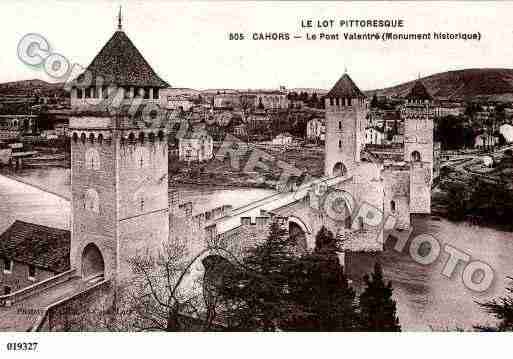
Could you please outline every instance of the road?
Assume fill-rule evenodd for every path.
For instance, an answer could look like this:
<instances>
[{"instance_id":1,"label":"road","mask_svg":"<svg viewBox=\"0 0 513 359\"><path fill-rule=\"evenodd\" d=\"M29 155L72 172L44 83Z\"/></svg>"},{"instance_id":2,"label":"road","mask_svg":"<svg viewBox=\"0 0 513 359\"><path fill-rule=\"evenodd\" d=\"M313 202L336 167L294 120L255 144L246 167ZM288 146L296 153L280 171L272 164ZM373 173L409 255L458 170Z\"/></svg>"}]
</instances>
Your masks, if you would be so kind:
<instances>
[{"instance_id":1,"label":"road","mask_svg":"<svg viewBox=\"0 0 513 359\"><path fill-rule=\"evenodd\" d=\"M49 306L84 290L93 285L92 283L84 282L81 278L77 276L55 286L46 289L17 303L10 307L0 307L0 331L27 331L42 317Z\"/></svg>"}]
</instances>

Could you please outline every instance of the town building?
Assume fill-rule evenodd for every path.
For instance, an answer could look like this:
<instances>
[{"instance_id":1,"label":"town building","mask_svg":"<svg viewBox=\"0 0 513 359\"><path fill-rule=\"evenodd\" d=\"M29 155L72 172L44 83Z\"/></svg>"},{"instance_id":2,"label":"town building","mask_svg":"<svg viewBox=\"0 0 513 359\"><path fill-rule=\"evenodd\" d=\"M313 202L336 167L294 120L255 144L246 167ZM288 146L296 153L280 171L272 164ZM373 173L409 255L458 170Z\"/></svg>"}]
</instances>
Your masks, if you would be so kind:
<instances>
[{"instance_id":1,"label":"town building","mask_svg":"<svg viewBox=\"0 0 513 359\"><path fill-rule=\"evenodd\" d=\"M39 115L34 112L31 103L25 102L4 102L0 104L0 140L10 140L18 138L24 135L32 135L36 134L38 129L37 126Z\"/></svg>"},{"instance_id":2,"label":"town building","mask_svg":"<svg viewBox=\"0 0 513 359\"><path fill-rule=\"evenodd\" d=\"M239 108L241 105L241 101L240 94L236 92L234 93L221 93L214 95L213 101L214 109L232 109Z\"/></svg>"},{"instance_id":3,"label":"town building","mask_svg":"<svg viewBox=\"0 0 513 359\"><path fill-rule=\"evenodd\" d=\"M278 134L272 141L272 144L278 146L284 146L291 145L293 140L293 136L289 133L287 132L286 132Z\"/></svg>"},{"instance_id":4,"label":"town building","mask_svg":"<svg viewBox=\"0 0 513 359\"><path fill-rule=\"evenodd\" d=\"M266 91L262 90L249 93L254 95L254 107L258 109L271 109L275 110L280 109L285 109L289 107L289 102L286 94L284 91L276 90L270 90Z\"/></svg>"},{"instance_id":5,"label":"town building","mask_svg":"<svg viewBox=\"0 0 513 359\"><path fill-rule=\"evenodd\" d=\"M485 123L489 122L492 118L494 118L496 113L496 109L495 105L486 105L486 104L480 106L480 110L475 113L474 118L474 119L480 123Z\"/></svg>"},{"instance_id":6,"label":"town building","mask_svg":"<svg viewBox=\"0 0 513 359\"><path fill-rule=\"evenodd\" d=\"M162 99L163 99L162 103L163 107L169 110L176 110L189 111L195 104L195 100L198 101L201 99L201 93L200 91L188 88L179 88L172 87L168 88L162 89L160 91Z\"/></svg>"},{"instance_id":7,"label":"town building","mask_svg":"<svg viewBox=\"0 0 513 359\"><path fill-rule=\"evenodd\" d=\"M380 128L374 127L367 127L365 131L365 143L368 144L375 144L379 145L384 143L385 139L385 134Z\"/></svg>"},{"instance_id":8,"label":"town building","mask_svg":"<svg viewBox=\"0 0 513 359\"><path fill-rule=\"evenodd\" d=\"M306 135L306 136L309 141L314 141L316 142L325 140L325 135L326 127L324 123L324 119L318 118L312 118L307 122Z\"/></svg>"},{"instance_id":9,"label":"town building","mask_svg":"<svg viewBox=\"0 0 513 359\"><path fill-rule=\"evenodd\" d=\"M500 133L504 138L507 144L508 143L513 143L513 126L509 124L504 124L499 127L499 131Z\"/></svg>"},{"instance_id":10,"label":"town building","mask_svg":"<svg viewBox=\"0 0 513 359\"><path fill-rule=\"evenodd\" d=\"M189 111L194 105L194 104L193 100L189 97L185 95L166 95L166 108L172 110L176 110Z\"/></svg>"},{"instance_id":11,"label":"town building","mask_svg":"<svg viewBox=\"0 0 513 359\"><path fill-rule=\"evenodd\" d=\"M70 245L70 231L61 229L53 228L17 220L0 236L0 294L8 294L45 280L70 269L69 255Z\"/></svg>"},{"instance_id":12,"label":"town building","mask_svg":"<svg viewBox=\"0 0 513 359\"><path fill-rule=\"evenodd\" d=\"M187 162L198 162L207 161L213 158L213 138L204 131L197 130L195 131L188 131L184 136L179 138L179 160Z\"/></svg>"},{"instance_id":13,"label":"town building","mask_svg":"<svg viewBox=\"0 0 513 359\"><path fill-rule=\"evenodd\" d=\"M6 165L10 164L12 152L12 150L11 148L7 143L0 141L0 165Z\"/></svg>"},{"instance_id":14,"label":"town building","mask_svg":"<svg viewBox=\"0 0 513 359\"><path fill-rule=\"evenodd\" d=\"M498 145L499 141L499 137L486 133L486 132L476 136L474 140L474 148L481 149L485 149Z\"/></svg>"},{"instance_id":15,"label":"town building","mask_svg":"<svg viewBox=\"0 0 513 359\"><path fill-rule=\"evenodd\" d=\"M466 107L460 103L456 102L450 102L444 101L434 108L434 112L436 117L441 118L445 117L450 116L458 117L464 115Z\"/></svg>"}]
</instances>

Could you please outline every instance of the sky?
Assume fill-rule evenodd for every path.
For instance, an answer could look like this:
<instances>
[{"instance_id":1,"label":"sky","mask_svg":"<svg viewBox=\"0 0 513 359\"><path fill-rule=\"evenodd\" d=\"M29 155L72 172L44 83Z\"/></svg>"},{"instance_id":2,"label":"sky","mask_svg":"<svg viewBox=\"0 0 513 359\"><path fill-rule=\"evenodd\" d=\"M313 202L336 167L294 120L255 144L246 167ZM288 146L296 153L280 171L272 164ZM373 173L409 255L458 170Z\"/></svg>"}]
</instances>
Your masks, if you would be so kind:
<instances>
[{"instance_id":1,"label":"sky","mask_svg":"<svg viewBox=\"0 0 513 359\"><path fill-rule=\"evenodd\" d=\"M17 44L26 33L39 33L48 40L52 51L64 55L71 63L87 66L116 29L118 9L122 4L123 29L157 73L173 87L208 88L276 88L281 85L291 88L301 87L329 89L346 70L362 90L386 87L443 71L481 67L513 68L513 2L428 2L286 2L214 1L208 2L144 1L71 1L41 0L35 1L3 0L0 4L0 46L0 82L38 78L53 82L41 68L32 68L21 62L16 55ZM403 19L405 27L399 30L405 33L428 32L481 32L481 41L442 40L422 41L309 41L304 38L306 33L335 32L366 32L361 29L301 29L301 21L308 19L379 19ZM249 36L254 32L288 32L292 35L303 35L302 39L286 41L229 40L229 32L236 33L241 32Z\"/></svg>"}]
</instances>

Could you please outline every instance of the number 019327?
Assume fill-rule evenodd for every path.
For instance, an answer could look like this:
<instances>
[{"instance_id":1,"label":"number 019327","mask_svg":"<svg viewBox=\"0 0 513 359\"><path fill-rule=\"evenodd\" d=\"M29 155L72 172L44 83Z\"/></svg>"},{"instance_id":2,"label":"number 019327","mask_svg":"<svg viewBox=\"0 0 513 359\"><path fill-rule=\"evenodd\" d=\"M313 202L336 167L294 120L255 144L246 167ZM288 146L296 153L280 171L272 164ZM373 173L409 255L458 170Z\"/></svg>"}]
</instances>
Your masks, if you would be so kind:
<instances>
[{"instance_id":1,"label":"number 019327","mask_svg":"<svg viewBox=\"0 0 513 359\"><path fill-rule=\"evenodd\" d=\"M38 342L11 342L7 343L6 348L9 351L34 351L36 350L38 346Z\"/></svg>"}]
</instances>

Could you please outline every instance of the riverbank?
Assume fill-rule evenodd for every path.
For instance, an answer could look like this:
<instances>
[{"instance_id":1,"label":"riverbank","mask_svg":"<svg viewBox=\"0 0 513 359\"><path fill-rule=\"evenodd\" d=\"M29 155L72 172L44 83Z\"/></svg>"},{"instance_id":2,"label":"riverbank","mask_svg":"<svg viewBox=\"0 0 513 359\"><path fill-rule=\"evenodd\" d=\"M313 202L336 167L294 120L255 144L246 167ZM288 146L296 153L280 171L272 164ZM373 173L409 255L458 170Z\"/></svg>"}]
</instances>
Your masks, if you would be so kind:
<instances>
[{"instance_id":1,"label":"riverbank","mask_svg":"<svg viewBox=\"0 0 513 359\"><path fill-rule=\"evenodd\" d=\"M62 199L69 201L71 200L71 195L51 188L51 186L46 185L43 183L39 183L36 181L23 176L18 175L13 171L6 171L3 167L0 171L0 175L10 179L30 186L40 190L57 196Z\"/></svg>"}]
</instances>

